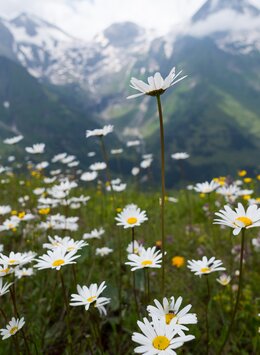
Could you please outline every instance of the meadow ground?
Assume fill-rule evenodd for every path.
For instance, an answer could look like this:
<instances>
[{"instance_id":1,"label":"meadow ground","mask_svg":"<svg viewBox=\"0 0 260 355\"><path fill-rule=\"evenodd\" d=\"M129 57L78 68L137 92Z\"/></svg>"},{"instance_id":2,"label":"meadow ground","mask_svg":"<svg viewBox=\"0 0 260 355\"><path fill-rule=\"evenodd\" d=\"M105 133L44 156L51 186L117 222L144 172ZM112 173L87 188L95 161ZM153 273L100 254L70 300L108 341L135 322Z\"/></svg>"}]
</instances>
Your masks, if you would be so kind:
<instances>
[{"instance_id":1,"label":"meadow ground","mask_svg":"<svg viewBox=\"0 0 260 355\"><path fill-rule=\"evenodd\" d=\"M133 332L140 332L137 321L149 316L146 309L156 298L161 303L164 297L183 297L181 308L191 303L191 313L197 315L197 324L187 324L189 330L184 333L196 336L175 351L181 354L218 354L229 327L238 289L239 279L241 234L233 235L233 229L222 225L213 225L214 213L220 210L228 202L233 210L239 201L246 207L250 203L247 195L225 196L215 191L203 194L187 188L177 191L167 191L165 202L165 251L165 291L162 290L161 280L162 268L152 268L144 267L133 272L127 263L131 248L126 251L133 237L145 248L156 246L159 253L161 251L160 191L149 191L149 180L145 192L142 185L128 188L121 192L107 192L103 183L98 184L82 182L75 176L69 176L70 182L61 183L62 174L56 177L56 181L46 179L41 171L29 170L28 175L20 176L7 171L1 174L1 228L0 241L2 252L0 259L2 283L12 283L5 294L1 290L1 328L4 329L12 317L19 318L24 317L25 325L20 329L13 327L9 338L0 342L0 354L132 354L137 344L131 340ZM243 261L243 281L240 298L233 326L223 354L259 354L259 291L260 279L259 270L260 258L259 228L242 229L245 233L245 243ZM66 252L73 256L80 255L75 264L66 264L61 257L44 269L39 270L39 257L49 251L59 247L64 239L49 240L47 236L72 237L65 244ZM116 224L115 217L131 202L145 211L148 219L136 227L124 229ZM94 283L100 285L104 280L107 286L102 293L103 303L94 302L93 295L88 295L88 301L77 307L70 305L71 295L77 293L76 284L89 286ZM187 266L189 260L201 260L203 256L214 257L221 260L226 270L195 275ZM234 182L240 191L251 189L255 191L250 198L250 202L255 204L260 181L256 178L246 184L241 176L239 181ZM222 284L215 280L224 273L232 278L223 277ZM169 324L178 315L176 311L168 320ZM222 185L228 182L223 178L216 180ZM89 245L81 246L75 241L85 241ZM169 353L159 349L160 345L154 343L159 353ZM23 254L10 256L11 251ZM33 251L38 255L22 253ZM74 221L65 218L78 217ZM133 287L133 273L135 277L135 287ZM43 243L50 243L44 249ZM85 310L86 303L90 309Z\"/></svg>"}]
</instances>

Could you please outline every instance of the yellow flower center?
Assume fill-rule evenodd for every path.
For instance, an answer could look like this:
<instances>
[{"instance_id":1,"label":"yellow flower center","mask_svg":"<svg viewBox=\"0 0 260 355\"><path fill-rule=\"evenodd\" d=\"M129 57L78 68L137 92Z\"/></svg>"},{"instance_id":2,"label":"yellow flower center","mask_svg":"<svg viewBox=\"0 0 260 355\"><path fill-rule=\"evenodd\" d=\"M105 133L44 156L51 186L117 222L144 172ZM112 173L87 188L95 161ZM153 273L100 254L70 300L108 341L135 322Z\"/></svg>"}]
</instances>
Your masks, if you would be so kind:
<instances>
[{"instance_id":1,"label":"yellow flower center","mask_svg":"<svg viewBox=\"0 0 260 355\"><path fill-rule=\"evenodd\" d=\"M87 302L91 303L98 297L95 296L91 296L93 297L89 297L87 300Z\"/></svg>"},{"instance_id":2,"label":"yellow flower center","mask_svg":"<svg viewBox=\"0 0 260 355\"><path fill-rule=\"evenodd\" d=\"M159 350L163 350L167 349L170 344L170 342L168 338L164 336L156 336L158 337L154 338L153 343L152 343L154 348L158 349Z\"/></svg>"},{"instance_id":3,"label":"yellow flower center","mask_svg":"<svg viewBox=\"0 0 260 355\"><path fill-rule=\"evenodd\" d=\"M145 267L145 266L152 265L152 261L150 260L145 260L141 262L141 265Z\"/></svg>"},{"instance_id":4,"label":"yellow flower center","mask_svg":"<svg viewBox=\"0 0 260 355\"><path fill-rule=\"evenodd\" d=\"M63 259L59 259L55 260L52 264L52 266L56 267L59 266L63 265L65 262Z\"/></svg>"},{"instance_id":5,"label":"yellow flower center","mask_svg":"<svg viewBox=\"0 0 260 355\"><path fill-rule=\"evenodd\" d=\"M7 274L9 272L10 268L5 268L7 269L2 269L1 271L2 273L6 273Z\"/></svg>"},{"instance_id":6,"label":"yellow flower center","mask_svg":"<svg viewBox=\"0 0 260 355\"><path fill-rule=\"evenodd\" d=\"M8 263L9 264L13 264L17 262L18 261L14 259L10 259Z\"/></svg>"},{"instance_id":7,"label":"yellow flower center","mask_svg":"<svg viewBox=\"0 0 260 355\"><path fill-rule=\"evenodd\" d=\"M17 332L18 328L19 327L15 326L11 328L9 332L10 332L11 335L15 334Z\"/></svg>"},{"instance_id":8,"label":"yellow flower center","mask_svg":"<svg viewBox=\"0 0 260 355\"><path fill-rule=\"evenodd\" d=\"M131 217L127 219L127 223L131 225L136 223L137 222L137 218L133 217Z\"/></svg>"},{"instance_id":9,"label":"yellow flower center","mask_svg":"<svg viewBox=\"0 0 260 355\"><path fill-rule=\"evenodd\" d=\"M203 269L202 267L200 271L203 273L209 272L211 269L208 267L204 267Z\"/></svg>"},{"instance_id":10,"label":"yellow flower center","mask_svg":"<svg viewBox=\"0 0 260 355\"><path fill-rule=\"evenodd\" d=\"M243 223L245 226L249 226L253 224L252 220L250 218L246 217L239 217L235 219Z\"/></svg>"},{"instance_id":11,"label":"yellow flower center","mask_svg":"<svg viewBox=\"0 0 260 355\"><path fill-rule=\"evenodd\" d=\"M68 246L67 251L69 251L75 250L75 247L73 246L69 247Z\"/></svg>"},{"instance_id":12,"label":"yellow flower center","mask_svg":"<svg viewBox=\"0 0 260 355\"><path fill-rule=\"evenodd\" d=\"M176 317L175 313L169 313L165 315L165 318L166 324L170 324L171 320Z\"/></svg>"}]
</instances>

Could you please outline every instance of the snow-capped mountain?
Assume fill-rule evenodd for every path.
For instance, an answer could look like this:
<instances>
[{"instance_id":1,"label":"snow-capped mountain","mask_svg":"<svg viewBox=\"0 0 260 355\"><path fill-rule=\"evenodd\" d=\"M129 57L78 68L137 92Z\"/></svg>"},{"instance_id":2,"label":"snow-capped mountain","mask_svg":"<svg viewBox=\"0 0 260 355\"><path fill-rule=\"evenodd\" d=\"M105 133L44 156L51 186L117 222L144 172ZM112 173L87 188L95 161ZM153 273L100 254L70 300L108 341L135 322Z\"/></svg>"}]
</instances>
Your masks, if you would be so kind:
<instances>
[{"instance_id":1,"label":"snow-capped mountain","mask_svg":"<svg viewBox=\"0 0 260 355\"><path fill-rule=\"evenodd\" d=\"M254 6L247 0L208 0L192 18L188 33L194 36L201 37L210 36L215 39L218 46L222 49L233 53L234 54L247 54L255 51L260 51L260 10Z\"/></svg>"}]
</instances>

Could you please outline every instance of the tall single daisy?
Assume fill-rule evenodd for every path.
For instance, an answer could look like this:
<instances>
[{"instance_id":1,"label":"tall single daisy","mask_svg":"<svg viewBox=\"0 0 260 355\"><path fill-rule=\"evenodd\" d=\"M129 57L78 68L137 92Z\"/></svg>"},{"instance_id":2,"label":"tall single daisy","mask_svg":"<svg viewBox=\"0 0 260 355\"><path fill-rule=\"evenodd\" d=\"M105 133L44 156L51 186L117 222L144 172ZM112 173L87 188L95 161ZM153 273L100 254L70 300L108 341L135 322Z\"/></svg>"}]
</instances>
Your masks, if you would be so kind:
<instances>
[{"instance_id":1,"label":"tall single daisy","mask_svg":"<svg viewBox=\"0 0 260 355\"><path fill-rule=\"evenodd\" d=\"M129 205L124 208L122 212L119 213L115 219L118 223L116 224L119 226L123 226L124 229L131 228L135 228L133 227L140 226L144 221L148 220L147 216L146 215L146 211L141 211L141 209L134 205Z\"/></svg>"},{"instance_id":2,"label":"tall single daisy","mask_svg":"<svg viewBox=\"0 0 260 355\"><path fill-rule=\"evenodd\" d=\"M195 191L200 193L207 194L208 194L214 191L220 186L219 183L213 180L209 183L210 182L197 183L194 188Z\"/></svg>"},{"instance_id":3,"label":"tall single daisy","mask_svg":"<svg viewBox=\"0 0 260 355\"><path fill-rule=\"evenodd\" d=\"M85 310L87 311L91 305L92 305L99 310L101 316L102 314L106 315L107 314L106 310L104 306L110 302L110 299L106 297L100 297L101 293L104 291L107 286L105 285L105 281L103 281L99 286L95 283L96 284L92 284L89 286L90 287L77 285L77 288L78 294L72 294L71 296L71 300L70 305L73 306L85 306Z\"/></svg>"},{"instance_id":4,"label":"tall single daisy","mask_svg":"<svg viewBox=\"0 0 260 355\"><path fill-rule=\"evenodd\" d=\"M132 336L133 341L140 345L134 349L134 353L157 355L176 355L175 349L181 347L184 343L194 339L195 337L191 335L178 336L178 326L176 329L176 324L172 322L168 326L164 320L160 320L154 317L150 323L147 318L143 318L143 322L139 321L137 323L142 333L134 332Z\"/></svg>"},{"instance_id":5,"label":"tall single daisy","mask_svg":"<svg viewBox=\"0 0 260 355\"><path fill-rule=\"evenodd\" d=\"M225 268L221 266L223 264L221 260L216 260L216 258L214 257L212 257L208 260L206 256L203 256L202 260L188 260L188 266L187 266L195 275L199 275L201 277L202 275L209 274L213 272L225 270Z\"/></svg>"},{"instance_id":6,"label":"tall single daisy","mask_svg":"<svg viewBox=\"0 0 260 355\"><path fill-rule=\"evenodd\" d=\"M20 319L15 319L14 316L8 324L7 324L6 328L4 328L0 329L1 337L2 335L2 340L4 340L14 335L24 326L25 322L23 317Z\"/></svg>"},{"instance_id":7,"label":"tall single daisy","mask_svg":"<svg viewBox=\"0 0 260 355\"><path fill-rule=\"evenodd\" d=\"M214 224L218 224L227 226L233 228L233 235L238 235L243 228L247 229L260 226L260 208L257 207L257 205L251 205L245 210L244 206L239 202L237 207L234 212L228 205L225 205L223 210L215 213L219 218L214 219Z\"/></svg>"},{"instance_id":8,"label":"tall single daisy","mask_svg":"<svg viewBox=\"0 0 260 355\"><path fill-rule=\"evenodd\" d=\"M138 255L133 253L128 255L128 260L130 260L124 264L126 264L132 266L131 272L132 271L134 271L138 269L151 268L160 268L161 266L162 258L162 254L159 249L156 252L156 247L152 247L151 249L150 247L146 249L144 248L140 249L140 254Z\"/></svg>"},{"instance_id":9,"label":"tall single daisy","mask_svg":"<svg viewBox=\"0 0 260 355\"><path fill-rule=\"evenodd\" d=\"M154 76L148 77L148 83L146 83L133 77L131 79L131 87L140 92L139 94L132 95L127 98L133 98L138 97L143 95L147 95L156 97L160 128L161 155L161 206L160 204L161 212L161 234L162 256L162 291L164 294L165 274L165 223L164 219L165 199L165 159L164 136L163 111L161 101L161 95L170 87L174 85L185 78L187 76L179 77L182 72L181 70L177 75L174 67L173 67L167 77L163 79L160 73L156 72Z\"/></svg>"}]
</instances>

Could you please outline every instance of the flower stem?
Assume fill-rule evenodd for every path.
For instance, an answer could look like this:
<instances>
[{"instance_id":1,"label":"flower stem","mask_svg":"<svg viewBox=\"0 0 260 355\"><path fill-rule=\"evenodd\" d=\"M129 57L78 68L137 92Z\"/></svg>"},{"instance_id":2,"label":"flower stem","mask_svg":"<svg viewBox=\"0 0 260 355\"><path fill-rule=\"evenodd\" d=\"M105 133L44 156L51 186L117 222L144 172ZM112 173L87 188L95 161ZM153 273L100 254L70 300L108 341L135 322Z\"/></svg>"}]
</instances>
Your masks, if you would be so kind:
<instances>
[{"instance_id":1,"label":"flower stem","mask_svg":"<svg viewBox=\"0 0 260 355\"><path fill-rule=\"evenodd\" d=\"M243 228L242 231L241 244L240 259L239 278L239 282L236 300L235 306L233 311L231 320L225 339L222 345L218 354L221 355L223 351L231 333L235 318L237 310L239 305L241 289L242 289L242 283L243 277L242 279L243 265L243 261L245 242L245 228Z\"/></svg>"},{"instance_id":2,"label":"flower stem","mask_svg":"<svg viewBox=\"0 0 260 355\"><path fill-rule=\"evenodd\" d=\"M106 164L106 174L107 182L108 182L111 189L112 197L114 203L114 192L113 187L111 181L111 176L108 163L108 157L104 142L103 138L104 137L100 136L101 148L103 154L103 158Z\"/></svg>"},{"instance_id":3,"label":"flower stem","mask_svg":"<svg viewBox=\"0 0 260 355\"><path fill-rule=\"evenodd\" d=\"M164 135L163 116L160 95L156 95L157 101L157 103L159 116L160 126L160 132L161 154L161 240L162 246L161 244L162 250L162 283L161 287L162 291L162 294L164 294L165 280L165 224L164 220L165 198L165 155L164 150L165 152L164 143Z\"/></svg>"},{"instance_id":4,"label":"flower stem","mask_svg":"<svg viewBox=\"0 0 260 355\"><path fill-rule=\"evenodd\" d=\"M210 288L208 275L206 275L207 290L207 294L206 311L206 350L207 348L206 353L208 355L209 353L209 325L208 314L210 298Z\"/></svg>"},{"instance_id":5,"label":"flower stem","mask_svg":"<svg viewBox=\"0 0 260 355\"><path fill-rule=\"evenodd\" d=\"M136 284L135 271L132 272L133 276L133 290L135 302L135 306L137 315L139 316L139 310L137 297L136 288ZM134 247L135 237L134 228L131 228L132 234L132 252L134 255Z\"/></svg>"},{"instance_id":6,"label":"flower stem","mask_svg":"<svg viewBox=\"0 0 260 355\"><path fill-rule=\"evenodd\" d=\"M63 294L65 306L66 308L66 318L68 335L67 336L68 342L70 349L70 354L73 354L72 339L70 322L69 305L67 296L66 291L64 280L62 275L62 271L60 270L57 272L59 273L62 287Z\"/></svg>"}]
</instances>

